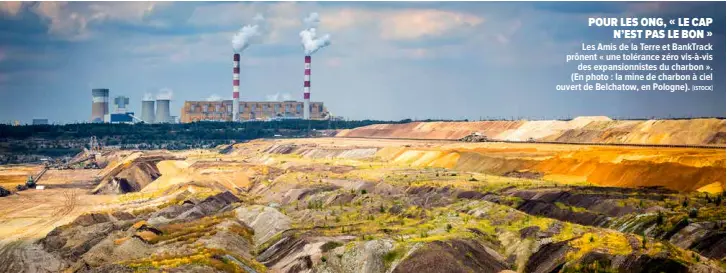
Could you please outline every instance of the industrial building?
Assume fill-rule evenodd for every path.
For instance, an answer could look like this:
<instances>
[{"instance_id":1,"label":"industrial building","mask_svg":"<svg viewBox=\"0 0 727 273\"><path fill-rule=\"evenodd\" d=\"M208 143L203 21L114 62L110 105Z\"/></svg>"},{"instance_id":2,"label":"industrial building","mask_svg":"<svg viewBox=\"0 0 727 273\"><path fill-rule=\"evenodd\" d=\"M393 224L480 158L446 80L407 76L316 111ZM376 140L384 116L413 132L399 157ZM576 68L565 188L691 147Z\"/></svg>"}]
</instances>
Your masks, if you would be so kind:
<instances>
[{"instance_id":1,"label":"industrial building","mask_svg":"<svg viewBox=\"0 0 727 273\"><path fill-rule=\"evenodd\" d=\"M118 96L114 98L114 104L115 108L114 112L110 116L110 123L134 123L134 113L127 111L127 107L129 104L129 98L124 96Z\"/></svg>"},{"instance_id":2,"label":"industrial building","mask_svg":"<svg viewBox=\"0 0 727 273\"><path fill-rule=\"evenodd\" d=\"M148 100L144 99L146 100L142 100L142 107L141 118L144 123L151 124L155 122L155 101L153 100Z\"/></svg>"},{"instance_id":3,"label":"industrial building","mask_svg":"<svg viewBox=\"0 0 727 273\"><path fill-rule=\"evenodd\" d=\"M156 102L156 107L155 118L154 116L155 123L173 123L174 121L170 113L170 100L168 99L157 99Z\"/></svg>"},{"instance_id":4,"label":"industrial building","mask_svg":"<svg viewBox=\"0 0 727 273\"><path fill-rule=\"evenodd\" d=\"M304 119L304 102L292 101L250 102L241 101L239 104L239 121L250 120L296 119ZM180 122L185 123L200 121L233 121L233 100L225 100L223 101L186 101L181 111L181 118ZM310 102L310 119L327 119L329 115L328 111L324 106L323 102Z\"/></svg>"},{"instance_id":5,"label":"industrial building","mask_svg":"<svg viewBox=\"0 0 727 273\"><path fill-rule=\"evenodd\" d=\"M109 89L92 89L92 110L91 117L90 121L94 123L101 123L110 121L108 101L109 103Z\"/></svg>"},{"instance_id":6,"label":"industrial building","mask_svg":"<svg viewBox=\"0 0 727 273\"><path fill-rule=\"evenodd\" d=\"M114 112L118 114L121 113L126 113L127 104L128 106L129 104L129 98L124 96L118 96L114 98L115 111Z\"/></svg>"}]
</instances>

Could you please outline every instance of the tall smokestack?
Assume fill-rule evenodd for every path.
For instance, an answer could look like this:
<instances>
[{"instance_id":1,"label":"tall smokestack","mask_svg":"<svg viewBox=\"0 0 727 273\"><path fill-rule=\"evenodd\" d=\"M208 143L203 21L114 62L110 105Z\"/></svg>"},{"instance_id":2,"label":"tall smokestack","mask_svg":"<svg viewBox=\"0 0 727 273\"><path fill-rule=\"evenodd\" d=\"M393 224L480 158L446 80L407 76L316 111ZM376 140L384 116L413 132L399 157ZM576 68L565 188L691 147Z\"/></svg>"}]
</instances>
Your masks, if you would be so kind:
<instances>
[{"instance_id":1,"label":"tall smokestack","mask_svg":"<svg viewBox=\"0 0 727 273\"><path fill-rule=\"evenodd\" d=\"M153 100L143 100L142 103L142 110L141 117L143 122L147 124L151 124L155 122L155 101Z\"/></svg>"},{"instance_id":2,"label":"tall smokestack","mask_svg":"<svg viewBox=\"0 0 727 273\"><path fill-rule=\"evenodd\" d=\"M235 122L239 121L239 76L240 64L239 66L240 58L240 54L235 53L233 56L233 113L232 120Z\"/></svg>"},{"instance_id":3,"label":"tall smokestack","mask_svg":"<svg viewBox=\"0 0 727 273\"><path fill-rule=\"evenodd\" d=\"M102 123L106 121L109 114L109 109L108 105L109 99L109 89L92 89L92 109L91 122L96 123Z\"/></svg>"},{"instance_id":4,"label":"tall smokestack","mask_svg":"<svg viewBox=\"0 0 727 273\"><path fill-rule=\"evenodd\" d=\"M304 95L304 119L310 119L310 88L311 66L311 58L310 54L305 56L304 75L304 89L303 87Z\"/></svg>"}]
</instances>

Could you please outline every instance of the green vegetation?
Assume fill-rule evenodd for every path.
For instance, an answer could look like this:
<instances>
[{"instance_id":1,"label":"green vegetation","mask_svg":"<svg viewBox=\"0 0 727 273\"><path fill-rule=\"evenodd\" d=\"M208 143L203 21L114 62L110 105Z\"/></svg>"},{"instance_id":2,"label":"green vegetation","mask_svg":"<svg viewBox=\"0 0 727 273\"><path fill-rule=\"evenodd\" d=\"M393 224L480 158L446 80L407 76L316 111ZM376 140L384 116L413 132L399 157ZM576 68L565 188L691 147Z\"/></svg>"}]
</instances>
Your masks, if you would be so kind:
<instances>
[{"instance_id":1,"label":"green vegetation","mask_svg":"<svg viewBox=\"0 0 727 273\"><path fill-rule=\"evenodd\" d=\"M180 124L99 124L90 123L59 125L28 125L22 126L0 125L0 139L25 139L33 137L47 139L68 139L87 138L93 136L103 139L121 138L116 140L120 143L127 141L137 141L141 143L145 140L205 139L244 140L265 137L271 137L277 133L282 133L286 130L294 130L298 131L312 129L318 130L331 129L348 129L375 124L390 123L406 123L412 120L392 121L362 120L358 121L296 120L280 120L282 121L259 122L200 122Z\"/></svg>"},{"instance_id":2,"label":"green vegetation","mask_svg":"<svg viewBox=\"0 0 727 273\"><path fill-rule=\"evenodd\" d=\"M403 244L400 244L400 245L396 247L390 251L386 253L383 257L385 268L390 268L394 261L398 260L399 259L405 255L407 250Z\"/></svg>"}]
</instances>

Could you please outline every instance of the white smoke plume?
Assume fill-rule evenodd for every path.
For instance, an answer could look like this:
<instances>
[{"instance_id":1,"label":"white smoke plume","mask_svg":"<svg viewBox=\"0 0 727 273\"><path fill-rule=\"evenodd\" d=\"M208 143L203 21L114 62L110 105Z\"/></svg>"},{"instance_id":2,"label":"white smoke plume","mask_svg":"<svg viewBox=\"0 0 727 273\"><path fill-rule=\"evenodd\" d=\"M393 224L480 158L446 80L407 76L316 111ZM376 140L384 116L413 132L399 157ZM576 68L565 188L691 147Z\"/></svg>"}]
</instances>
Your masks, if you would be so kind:
<instances>
[{"instance_id":1,"label":"white smoke plume","mask_svg":"<svg viewBox=\"0 0 727 273\"><path fill-rule=\"evenodd\" d=\"M252 44L261 42L263 37L266 32L265 21L262 15L257 14L253 19L253 23L243 26L232 38L232 42L233 50L237 53L241 53Z\"/></svg>"},{"instance_id":2,"label":"white smoke plume","mask_svg":"<svg viewBox=\"0 0 727 273\"><path fill-rule=\"evenodd\" d=\"M143 99L143 101L154 101L154 96L150 93L145 93Z\"/></svg>"},{"instance_id":3,"label":"white smoke plume","mask_svg":"<svg viewBox=\"0 0 727 273\"><path fill-rule=\"evenodd\" d=\"M306 27L307 28L316 28L320 22L320 17L318 13L317 12L313 12L303 19L304 24Z\"/></svg>"},{"instance_id":4,"label":"white smoke plume","mask_svg":"<svg viewBox=\"0 0 727 273\"><path fill-rule=\"evenodd\" d=\"M222 101L222 97L220 97L220 96L216 94L213 94L206 99L208 101Z\"/></svg>"},{"instance_id":5,"label":"white smoke plume","mask_svg":"<svg viewBox=\"0 0 727 273\"><path fill-rule=\"evenodd\" d=\"M266 95L266 100L269 101L283 101L292 100L292 96L288 93L284 93L282 94L278 93L274 93L276 94Z\"/></svg>"},{"instance_id":6,"label":"white smoke plume","mask_svg":"<svg viewBox=\"0 0 727 273\"><path fill-rule=\"evenodd\" d=\"M171 100L173 96L173 90L169 88L164 88L160 89L156 96L157 100Z\"/></svg>"},{"instance_id":7,"label":"white smoke plume","mask_svg":"<svg viewBox=\"0 0 727 273\"><path fill-rule=\"evenodd\" d=\"M306 55L311 55L313 54L322 48L330 45L330 35L326 34L321 37L317 37L316 28L320 22L318 13L313 12L303 19L304 24L306 25L306 29L300 32L301 41Z\"/></svg>"}]
</instances>

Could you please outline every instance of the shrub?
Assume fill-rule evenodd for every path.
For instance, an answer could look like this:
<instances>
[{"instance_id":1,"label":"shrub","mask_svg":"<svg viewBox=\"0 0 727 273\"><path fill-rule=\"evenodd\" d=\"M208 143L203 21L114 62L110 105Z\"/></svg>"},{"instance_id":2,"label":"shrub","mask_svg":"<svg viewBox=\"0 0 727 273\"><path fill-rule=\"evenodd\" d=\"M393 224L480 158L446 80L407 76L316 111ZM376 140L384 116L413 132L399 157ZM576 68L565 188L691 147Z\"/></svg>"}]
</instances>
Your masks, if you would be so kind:
<instances>
[{"instance_id":1,"label":"shrub","mask_svg":"<svg viewBox=\"0 0 727 273\"><path fill-rule=\"evenodd\" d=\"M698 209L696 208L691 208L689 212L689 217L692 218L696 218L698 215Z\"/></svg>"},{"instance_id":2,"label":"shrub","mask_svg":"<svg viewBox=\"0 0 727 273\"><path fill-rule=\"evenodd\" d=\"M662 212L660 210L657 215L656 222L658 225L662 225L664 222L664 217Z\"/></svg>"},{"instance_id":3,"label":"shrub","mask_svg":"<svg viewBox=\"0 0 727 273\"><path fill-rule=\"evenodd\" d=\"M451 232L452 228L453 228L451 224L448 223L446 226L446 228L447 232Z\"/></svg>"},{"instance_id":4,"label":"shrub","mask_svg":"<svg viewBox=\"0 0 727 273\"><path fill-rule=\"evenodd\" d=\"M324 253L334 249L343 245L342 243L334 241L329 241L321 246L321 251L324 252Z\"/></svg>"}]
</instances>

